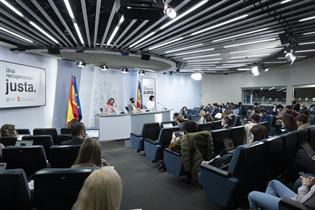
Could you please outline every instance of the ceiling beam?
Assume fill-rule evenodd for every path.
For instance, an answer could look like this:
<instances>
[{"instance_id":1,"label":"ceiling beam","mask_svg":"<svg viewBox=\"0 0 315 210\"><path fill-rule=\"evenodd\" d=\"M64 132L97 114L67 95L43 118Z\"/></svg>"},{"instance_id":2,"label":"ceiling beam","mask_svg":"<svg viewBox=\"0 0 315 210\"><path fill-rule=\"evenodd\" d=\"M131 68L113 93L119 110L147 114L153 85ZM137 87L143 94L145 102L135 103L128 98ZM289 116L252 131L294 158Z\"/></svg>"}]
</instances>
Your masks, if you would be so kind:
<instances>
[{"instance_id":1,"label":"ceiling beam","mask_svg":"<svg viewBox=\"0 0 315 210\"><path fill-rule=\"evenodd\" d=\"M100 7L101 9L101 0L97 0L96 5L95 20L94 35L94 40L93 47L96 47L97 38L99 25Z\"/></svg>"},{"instance_id":2,"label":"ceiling beam","mask_svg":"<svg viewBox=\"0 0 315 210\"><path fill-rule=\"evenodd\" d=\"M84 23L85 27L86 35L88 43L88 46L91 47L90 33L89 28L88 20L87 15L87 11L86 4L85 0L81 0L81 8L82 10Z\"/></svg>"}]
</instances>

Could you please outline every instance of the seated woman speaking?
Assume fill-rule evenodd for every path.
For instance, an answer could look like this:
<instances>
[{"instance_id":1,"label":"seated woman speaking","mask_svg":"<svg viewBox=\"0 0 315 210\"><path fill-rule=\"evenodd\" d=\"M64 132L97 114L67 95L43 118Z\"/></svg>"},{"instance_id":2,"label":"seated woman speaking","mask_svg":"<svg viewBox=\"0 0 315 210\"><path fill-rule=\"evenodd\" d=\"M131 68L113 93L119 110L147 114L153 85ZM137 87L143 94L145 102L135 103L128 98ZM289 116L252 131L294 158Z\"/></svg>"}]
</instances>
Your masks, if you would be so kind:
<instances>
[{"instance_id":1,"label":"seated woman speaking","mask_svg":"<svg viewBox=\"0 0 315 210\"><path fill-rule=\"evenodd\" d=\"M315 190L315 177L308 178L301 176L302 186L298 190L298 194L297 194L291 190L279 181L275 180L270 181L268 185L265 193L261 192L254 191L250 193L248 197L249 201L250 208L254 210L258 210L259 208L263 208L267 210L279 210L279 201L283 198L288 198L307 205L308 202L314 194ZM314 208L314 206L311 207Z\"/></svg>"}]
</instances>

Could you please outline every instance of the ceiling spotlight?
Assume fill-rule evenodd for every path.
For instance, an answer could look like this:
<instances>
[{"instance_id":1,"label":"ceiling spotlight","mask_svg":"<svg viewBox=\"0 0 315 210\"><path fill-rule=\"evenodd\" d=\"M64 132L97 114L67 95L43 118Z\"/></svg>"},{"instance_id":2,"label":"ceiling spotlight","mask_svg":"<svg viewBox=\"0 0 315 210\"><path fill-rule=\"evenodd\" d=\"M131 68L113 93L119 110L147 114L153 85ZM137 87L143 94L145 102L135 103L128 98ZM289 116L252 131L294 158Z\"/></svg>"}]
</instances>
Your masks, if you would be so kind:
<instances>
[{"instance_id":1,"label":"ceiling spotlight","mask_svg":"<svg viewBox=\"0 0 315 210\"><path fill-rule=\"evenodd\" d=\"M108 66L104 64L100 66L101 71L105 71L109 70Z\"/></svg>"},{"instance_id":2,"label":"ceiling spotlight","mask_svg":"<svg viewBox=\"0 0 315 210\"><path fill-rule=\"evenodd\" d=\"M270 70L267 66L264 70L264 72L268 72Z\"/></svg>"},{"instance_id":3,"label":"ceiling spotlight","mask_svg":"<svg viewBox=\"0 0 315 210\"><path fill-rule=\"evenodd\" d=\"M285 59L286 58L289 63L290 61L290 65L292 65L296 59L296 57L293 50L291 49L289 52L285 51L284 50L285 55Z\"/></svg>"},{"instance_id":4,"label":"ceiling spotlight","mask_svg":"<svg viewBox=\"0 0 315 210\"><path fill-rule=\"evenodd\" d=\"M175 10L171 7L170 6L168 3L165 3L164 6L164 14L168 15L168 17L172 19L176 18L177 14Z\"/></svg>"},{"instance_id":5,"label":"ceiling spotlight","mask_svg":"<svg viewBox=\"0 0 315 210\"><path fill-rule=\"evenodd\" d=\"M121 69L123 74L125 74L129 73L129 69L126 67L124 67Z\"/></svg>"},{"instance_id":6,"label":"ceiling spotlight","mask_svg":"<svg viewBox=\"0 0 315 210\"><path fill-rule=\"evenodd\" d=\"M180 69L178 67L176 70L176 73L179 73L180 71Z\"/></svg>"},{"instance_id":7,"label":"ceiling spotlight","mask_svg":"<svg viewBox=\"0 0 315 210\"><path fill-rule=\"evenodd\" d=\"M83 61L79 61L77 64L77 66L81 68L86 66L86 63Z\"/></svg>"},{"instance_id":8,"label":"ceiling spotlight","mask_svg":"<svg viewBox=\"0 0 315 210\"><path fill-rule=\"evenodd\" d=\"M252 71L253 76L259 76L260 74L259 67L257 66L255 66L251 68L251 73Z\"/></svg>"},{"instance_id":9,"label":"ceiling spotlight","mask_svg":"<svg viewBox=\"0 0 315 210\"><path fill-rule=\"evenodd\" d=\"M140 77L141 76L145 75L145 71L144 70L140 70L139 73Z\"/></svg>"},{"instance_id":10,"label":"ceiling spotlight","mask_svg":"<svg viewBox=\"0 0 315 210\"><path fill-rule=\"evenodd\" d=\"M191 74L191 78L196 81L200 81L202 78L202 74L198 72Z\"/></svg>"}]
</instances>

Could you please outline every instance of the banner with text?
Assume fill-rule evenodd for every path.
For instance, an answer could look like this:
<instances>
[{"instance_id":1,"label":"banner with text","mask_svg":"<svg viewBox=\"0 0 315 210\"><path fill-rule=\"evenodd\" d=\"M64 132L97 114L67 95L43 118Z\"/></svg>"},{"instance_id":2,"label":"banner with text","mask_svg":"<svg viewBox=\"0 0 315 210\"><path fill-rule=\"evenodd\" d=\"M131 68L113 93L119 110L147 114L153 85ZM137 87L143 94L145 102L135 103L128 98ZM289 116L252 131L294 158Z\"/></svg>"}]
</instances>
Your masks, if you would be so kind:
<instances>
[{"instance_id":1,"label":"banner with text","mask_svg":"<svg viewBox=\"0 0 315 210\"><path fill-rule=\"evenodd\" d=\"M0 108L26 107L35 106L44 106L46 102L46 86L45 69L34 67L13 63L2 61L0 61Z\"/></svg>"}]
</instances>

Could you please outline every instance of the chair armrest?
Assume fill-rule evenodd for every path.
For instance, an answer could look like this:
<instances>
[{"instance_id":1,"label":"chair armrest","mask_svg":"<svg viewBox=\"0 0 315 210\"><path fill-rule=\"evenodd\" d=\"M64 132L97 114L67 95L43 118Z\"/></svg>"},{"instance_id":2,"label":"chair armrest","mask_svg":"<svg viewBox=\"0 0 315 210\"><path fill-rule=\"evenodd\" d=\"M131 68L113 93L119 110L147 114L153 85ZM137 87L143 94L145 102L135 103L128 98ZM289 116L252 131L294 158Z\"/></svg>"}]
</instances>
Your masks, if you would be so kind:
<instances>
[{"instance_id":1,"label":"chair armrest","mask_svg":"<svg viewBox=\"0 0 315 210\"><path fill-rule=\"evenodd\" d=\"M172 154L176 156L181 157L181 154L171 150L172 149L167 148L165 149L164 150L164 151Z\"/></svg>"},{"instance_id":2,"label":"chair armrest","mask_svg":"<svg viewBox=\"0 0 315 210\"><path fill-rule=\"evenodd\" d=\"M288 198L282 198L279 203L279 210L307 210L307 208L302 204L298 202Z\"/></svg>"},{"instance_id":3,"label":"chair armrest","mask_svg":"<svg viewBox=\"0 0 315 210\"><path fill-rule=\"evenodd\" d=\"M141 137L141 134L130 133L130 135L137 137Z\"/></svg>"},{"instance_id":4,"label":"chair armrest","mask_svg":"<svg viewBox=\"0 0 315 210\"><path fill-rule=\"evenodd\" d=\"M154 140L149 138L145 138L144 141L148 142L154 145L158 145L160 143L156 140Z\"/></svg>"},{"instance_id":5,"label":"chair armrest","mask_svg":"<svg viewBox=\"0 0 315 210\"><path fill-rule=\"evenodd\" d=\"M202 162L201 167L207 170L209 170L218 175L225 176L223 177L228 177L230 176L229 172L213 166L208 164L207 162Z\"/></svg>"}]
</instances>

